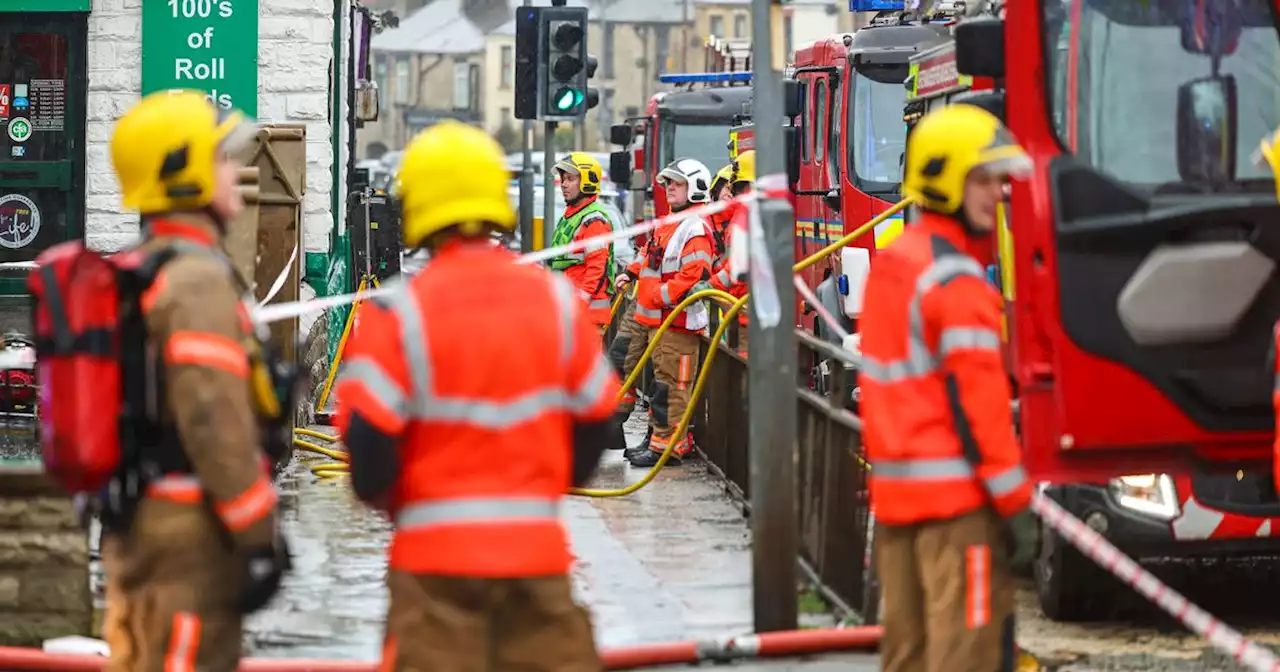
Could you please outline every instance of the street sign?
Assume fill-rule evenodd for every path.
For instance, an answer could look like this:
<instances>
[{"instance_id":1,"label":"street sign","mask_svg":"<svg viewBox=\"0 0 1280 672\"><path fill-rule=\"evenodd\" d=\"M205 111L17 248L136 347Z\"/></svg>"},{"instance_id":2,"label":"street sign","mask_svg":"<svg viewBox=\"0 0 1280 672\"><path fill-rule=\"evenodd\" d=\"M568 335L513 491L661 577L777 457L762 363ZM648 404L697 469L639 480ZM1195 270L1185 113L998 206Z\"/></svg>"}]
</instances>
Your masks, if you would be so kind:
<instances>
[{"instance_id":1,"label":"street sign","mask_svg":"<svg viewBox=\"0 0 1280 672\"><path fill-rule=\"evenodd\" d=\"M849 11L854 12L883 11L904 11L906 2L904 0L849 0Z\"/></svg>"},{"instance_id":2,"label":"street sign","mask_svg":"<svg viewBox=\"0 0 1280 672\"><path fill-rule=\"evenodd\" d=\"M223 109L235 108L253 117L257 117L258 77L258 30L259 0L145 0L143 4L142 27L142 95L168 89L192 89L205 92L213 103Z\"/></svg>"}]
</instances>

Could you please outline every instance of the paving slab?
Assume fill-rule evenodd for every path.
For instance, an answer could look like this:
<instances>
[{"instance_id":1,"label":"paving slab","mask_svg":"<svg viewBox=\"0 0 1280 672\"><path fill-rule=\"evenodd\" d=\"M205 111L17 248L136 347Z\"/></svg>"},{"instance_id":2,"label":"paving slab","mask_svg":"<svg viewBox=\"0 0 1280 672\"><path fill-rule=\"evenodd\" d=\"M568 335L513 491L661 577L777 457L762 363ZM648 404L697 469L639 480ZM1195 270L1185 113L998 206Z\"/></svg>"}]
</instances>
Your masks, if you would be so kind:
<instances>
[{"instance_id":1,"label":"paving slab","mask_svg":"<svg viewBox=\"0 0 1280 672\"><path fill-rule=\"evenodd\" d=\"M741 634L751 629L751 597L750 532L740 512L727 498L722 483L696 461L662 471L653 482L633 495L614 498L568 498L563 515L571 536L575 561L573 574L576 596L591 609L598 644L603 648ZM375 659L380 652L386 603L384 551L391 525L353 500L346 479L316 480L309 468L326 460L302 453L282 476L283 526L296 555L295 570L272 605L251 619L246 631L251 655L278 658ZM836 656L794 661L743 661L726 667L743 670L873 670L873 656ZM636 482L645 473L626 464L618 451L606 453L593 488L618 488ZM627 427L635 442L644 430L638 419Z\"/></svg>"}]
</instances>

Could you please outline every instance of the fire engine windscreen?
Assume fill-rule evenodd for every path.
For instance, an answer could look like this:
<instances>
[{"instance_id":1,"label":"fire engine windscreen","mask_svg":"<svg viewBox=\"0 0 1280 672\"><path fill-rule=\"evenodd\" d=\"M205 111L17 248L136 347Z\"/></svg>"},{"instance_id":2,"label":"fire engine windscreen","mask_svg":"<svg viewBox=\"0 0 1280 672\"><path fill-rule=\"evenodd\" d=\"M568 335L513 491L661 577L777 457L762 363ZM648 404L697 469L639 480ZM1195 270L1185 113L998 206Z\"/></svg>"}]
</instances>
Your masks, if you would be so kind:
<instances>
[{"instance_id":1,"label":"fire engine windscreen","mask_svg":"<svg viewBox=\"0 0 1280 672\"><path fill-rule=\"evenodd\" d=\"M848 95L849 125L848 133L849 163L852 167L857 187L863 192L896 201L902 173L906 138L906 127L903 121L903 82L909 74L906 65L872 66L863 67L856 71Z\"/></svg>"},{"instance_id":2,"label":"fire engine windscreen","mask_svg":"<svg viewBox=\"0 0 1280 672\"><path fill-rule=\"evenodd\" d=\"M1272 0L1222 0L1207 3L1194 0L1052 0L1043 3L1047 73L1054 126L1064 147L1110 177L1165 193L1230 192L1268 192L1275 188L1269 170L1250 161L1261 139L1280 125L1280 46ZM1233 122L1236 130L1234 182L1189 185L1180 177L1178 157L1179 130L1178 109L1179 88L1192 81L1214 77L1233 77L1236 100Z\"/></svg>"},{"instance_id":3,"label":"fire engine windscreen","mask_svg":"<svg viewBox=\"0 0 1280 672\"><path fill-rule=\"evenodd\" d=\"M703 163L713 173L729 162L728 145L730 124L696 125L680 123L665 122L661 132L662 146L658 166L665 166L679 158L693 158Z\"/></svg>"}]
</instances>

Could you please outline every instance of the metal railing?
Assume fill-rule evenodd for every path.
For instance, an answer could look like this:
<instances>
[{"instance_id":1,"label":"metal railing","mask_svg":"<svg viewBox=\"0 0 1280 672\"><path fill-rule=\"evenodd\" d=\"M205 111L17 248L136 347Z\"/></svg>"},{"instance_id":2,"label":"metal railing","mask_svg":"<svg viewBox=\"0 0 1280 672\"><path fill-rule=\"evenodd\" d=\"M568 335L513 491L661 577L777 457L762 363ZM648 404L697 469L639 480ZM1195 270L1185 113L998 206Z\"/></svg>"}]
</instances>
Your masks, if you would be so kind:
<instances>
[{"instance_id":1,"label":"metal railing","mask_svg":"<svg viewBox=\"0 0 1280 672\"><path fill-rule=\"evenodd\" d=\"M871 563L871 516L861 441L862 421L854 412L857 355L797 329L797 440L796 527L802 571L832 606L870 624L878 617L879 593ZM696 440L712 471L726 480L726 488L749 515L748 395L749 375L746 360L724 343L710 373L697 418Z\"/></svg>"}]
</instances>

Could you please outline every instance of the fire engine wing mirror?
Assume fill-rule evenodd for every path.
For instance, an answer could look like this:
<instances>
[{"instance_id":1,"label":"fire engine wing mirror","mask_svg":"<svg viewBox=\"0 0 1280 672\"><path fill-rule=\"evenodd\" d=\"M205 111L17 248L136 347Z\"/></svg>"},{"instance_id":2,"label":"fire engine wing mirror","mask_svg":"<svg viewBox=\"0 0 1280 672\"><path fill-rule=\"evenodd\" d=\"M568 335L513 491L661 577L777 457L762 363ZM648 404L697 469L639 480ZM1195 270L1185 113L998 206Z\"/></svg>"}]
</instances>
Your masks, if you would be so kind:
<instances>
[{"instance_id":1,"label":"fire engine wing mirror","mask_svg":"<svg viewBox=\"0 0 1280 672\"><path fill-rule=\"evenodd\" d=\"M632 180L632 156L630 151L623 151L611 152L608 171L610 181L617 185L630 189Z\"/></svg>"},{"instance_id":2,"label":"fire engine wing mirror","mask_svg":"<svg viewBox=\"0 0 1280 672\"><path fill-rule=\"evenodd\" d=\"M803 109L803 90L799 81L794 79L784 79L783 86L784 116L788 119L793 119L801 114Z\"/></svg>"},{"instance_id":3,"label":"fire engine wing mirror","mask_svg":"<svg viewBox=\"0 0 1280 672\"><path fill-rule=\"evenodd\" d=\"M841 208L840 190L838 186L828 191L823 197L825 205L834 212L840 212Z\"/></svg>"},{"instance_id":4,"label":"fire engine wing mirror","mask_svg":"<svg viewBox=\"0 0 1280 672\"><path fill-rule=\"evenodd\" d=\"M956 70L961 74L970 76L1000 78L1004 76L1005 49L1004 42L1004 20L990 18L965 20L956 25L954 33Z\"/></svg>"},{"instance_id":5,"label":"fire engine wing mirror","mask_svg":"<svg viewBox=\"0 0 1280 672\"><path fill-rule=\"evenodd\" d=\"M784 135L786 168L789 186L794 189L799 180L800 168L799 138L796 127L789 126L783 128Z\"/></svg>"},{"instance_id":6,"label":"fire engine wing mirror","mask_svg":"<svg viewBox=\"0 0 1280 672\"><path fill-rule=\"evenodd\" d=\"M625 147L631 143L633 136L633 128L628 124L615 124L610 127L610 140L611 144Z\"/></svg>"},{"instance_id":7,"label":"fire engine wing mirror","mask_svg":"<svg viewBox=\"0 0 1280 672\"><path fill-rule=\"evenodd\" d=\"M1237 88L1234 76L1213 76L1191 80L1179 86L1177 102L1177 159L1179 175L1183 181L1192 184L1215 186L1234 181L1237 155Z\"/></svg>"},{"instance_id":8,"label":"fire engine wing mirror","mask_svg":"<svg viewBox=\"0 0 1280 672\"><path fill-rule=\"evenodd\" d=\"M1180 12L1180 28L1181 46L1186 52L1219 57L1233 54L1237 49L1243 28L1244 18L1237 3L1233 0L1225 2L1193 3L1195 8L1185 12Z\"/></svg>"}]
</instances>

